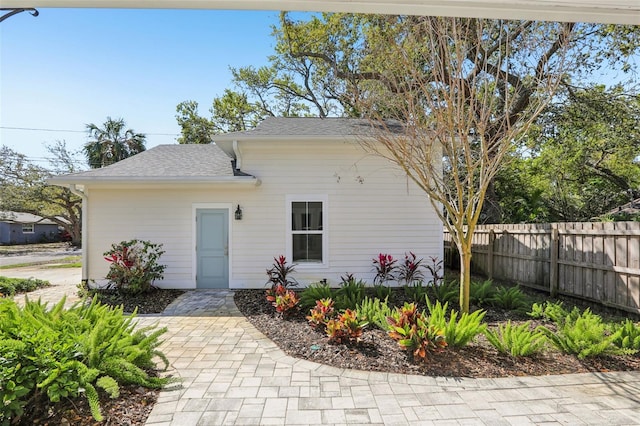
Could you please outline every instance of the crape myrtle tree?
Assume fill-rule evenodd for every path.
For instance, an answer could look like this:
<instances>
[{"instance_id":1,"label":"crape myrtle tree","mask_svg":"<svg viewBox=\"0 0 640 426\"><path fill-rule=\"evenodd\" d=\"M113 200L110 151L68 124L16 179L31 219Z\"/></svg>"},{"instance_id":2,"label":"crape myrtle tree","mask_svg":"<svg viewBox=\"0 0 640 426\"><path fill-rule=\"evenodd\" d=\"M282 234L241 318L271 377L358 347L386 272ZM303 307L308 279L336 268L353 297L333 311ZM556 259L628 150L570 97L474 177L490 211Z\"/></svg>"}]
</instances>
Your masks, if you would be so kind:
<instances>
[{"instance_id":1,"label":"crape myrtle tree","mask_svg":"<svg viewBox=\"0 0 640 426\"><path fill-rule=\"evenodd\" d=\"M375 135L372 139L361 139L362 145L368 150L387 159L398 167L427 194L435 210L457 246L461 261L460 282L460 309L468 313L472 239L480 217L488 188L506 156L513 148L516 142L551 100L570 62L566 55L573 23L524 22L436 17L412 17L387 32L380 32L377 45L370 46L372 54L387 58L382 67L372 71L377 74L368 87L368 95L360 104L372 122ZM398 123L400 130L390 131L389 123Z\"/></svg>"},{"instance_id":2,"label":"crape myrtle tree","mask_svg":"<svg viewBox=\"0 0 640 426\"><path fill-rule=\"evenodd\" d=\"M126 124L123 118L113 119L107 116L107 120L103 123L102 128L92 123L86 125L89 136L91 140L85 144L83 150L90 168L101 168L122 160L145 150L145 146L146 136L131 129L125 129Z\"/></svg>"},{"instance_id":3,"label":"crape myrtle tree","mask_svg":"<svg viewBox=\"0 0 640 426\"><path fill-rule=\"evenodd\" d=\"M59 141L46 147L50 157L50 164L48 168L36 165L29 161L27 157L4 146L0 148L0 210L34 214L49 219L61 227L70 235L72 244L79 246L81 242L81 198L73 194L69 189L47 184L47 179L55 175L79 172L76 162L67 150L64 142Z\"/></svg>"}]
</instances>

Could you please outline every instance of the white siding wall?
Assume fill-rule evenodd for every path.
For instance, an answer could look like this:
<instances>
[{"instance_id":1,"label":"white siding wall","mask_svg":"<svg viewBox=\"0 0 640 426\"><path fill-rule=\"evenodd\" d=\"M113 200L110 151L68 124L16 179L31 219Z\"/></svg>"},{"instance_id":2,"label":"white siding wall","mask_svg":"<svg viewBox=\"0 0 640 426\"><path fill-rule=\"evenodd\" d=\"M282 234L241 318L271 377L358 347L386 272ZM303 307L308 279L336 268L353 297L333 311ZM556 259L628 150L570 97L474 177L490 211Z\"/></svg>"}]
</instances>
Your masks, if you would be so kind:
<instances>
[{"instance_id":1,"label":"white siding wall","mask_svg":"<svg viewBox=\"0 0 640 426\"><path fill-rule=\"evenodd\" d=\"M166 252L161 261L168 265L164 280L158 285L167 288L194 288L193 271L193 205L199 203L229 203L242 205L243 217L241 221L232 220L230 232L232 259L230 270L230 288L263 288L266 280L265 270L272 265L273 257L285 253L286 235L286 195L321 194L328 196L328 234L329 252L328 267L299 268L295 276L302 285L325 278L333 285L338 285L340 276L349 272L372 283L372 258L382 251L401 259L406 251L412 251L420 257L442 256L442 227L425 195L384 160L364 153L359 147L337 142L296 144L279 143L277 147L265 142L242 142L242 170L263 180L259 187L218 186L153 189L90 189L89 194L89 260L89 278L100 282L108 270L108 264L101 256L112 243L135 238L163 243Z\"/></svg>"}]
</instances>

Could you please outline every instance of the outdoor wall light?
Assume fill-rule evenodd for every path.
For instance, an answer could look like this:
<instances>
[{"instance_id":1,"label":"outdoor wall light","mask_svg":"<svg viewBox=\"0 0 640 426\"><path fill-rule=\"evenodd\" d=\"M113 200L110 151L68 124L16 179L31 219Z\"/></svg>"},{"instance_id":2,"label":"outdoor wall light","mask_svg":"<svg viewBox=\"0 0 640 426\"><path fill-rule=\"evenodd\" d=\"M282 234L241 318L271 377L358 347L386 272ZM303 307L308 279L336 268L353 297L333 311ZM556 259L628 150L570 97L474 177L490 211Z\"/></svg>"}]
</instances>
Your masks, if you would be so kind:
<instances>
[{"instance_id":1,"label":"outdoor wall light","mask_svg":"<svg viewBox=\"0 0 640 426\"><path fill-rule=\"evenodd\" d=\"M242 220L242 217L243 213L241 208L238 203L236 210L235 211L235 220Z\"/></svg>"}]
</instances>

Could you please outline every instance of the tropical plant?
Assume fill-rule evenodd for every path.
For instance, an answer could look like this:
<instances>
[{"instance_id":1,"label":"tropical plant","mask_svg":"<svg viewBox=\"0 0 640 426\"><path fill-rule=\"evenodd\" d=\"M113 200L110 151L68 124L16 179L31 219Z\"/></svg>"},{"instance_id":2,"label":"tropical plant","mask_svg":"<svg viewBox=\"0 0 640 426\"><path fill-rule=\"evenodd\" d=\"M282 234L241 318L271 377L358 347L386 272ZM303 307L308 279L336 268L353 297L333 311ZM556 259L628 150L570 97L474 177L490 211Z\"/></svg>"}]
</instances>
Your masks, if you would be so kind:
<instances>
[{"instance_id":1,"label":"tropical plant","mask_svg":"<svg viewBox=\"0 0 640 426\"><path fill-rule=\"evenodd\" d=\"M444 335L448 346L455 347L463 347L470 343L476 336L482 333L486 330L486 325L482 322L486 313L485 311L479 310L469 313L462 313L458 319L459 312L452 309L449 314L449 320L446 319L446 313L448 306L448 302L443 305L438 301L433 305L427 297L426 301L429 312L429 325L433 326L444 331Z\"/></svg>"},{"instance_id":2,"label":"tropical plant","mask_svg":"<svg viewBox=\"0 0 640 426\"><path fill-rule=\"evenodd\" d=\"M374 278L374 284L383 284L389 281L392 281L396 279L395 274L397 270L397 260L388 254L379 253L378 257L373 259L374 268L376 275Z\"/></svg>"},{"instance_id":3,"label":"tropical plant","mask_svg":"<svg viewBox=\"0 0 640 426\"><path fill-rule=\"evenodd\" d=\"M311 284L301 291L300 296L300 307L305 310L313 308L316 304L316 301L323 299L334 299L334 290L330 288L326 282L316 282Z\"/></svg>"},{"instance_id":4,"label":"tropical plant","mask_svg":"<svg viewBox=\"0 0 640 426\"><path fill-rule=\"evenodd\" d=\"M266 298L268 302L270 302L275 309L277 313L284 317L288 316L299 309L298 302L299 304L299 298L295 292L281 284L276 285L276 286L266 290Z\"/></svg>"},{"instance_id":5,"label":"tropical plant","mask_svg":"<svg viewBox=\"0 0 640 426\"><path fill-rule=\"evenodd\" d=\"M145 150L145 143L146 135L134 132L132 129L125 129L126 123L122 118L114 119L107 117L107 121L104 122L102 129L93 123L85 125L92 141L86 143L83 148L89 167L94 168L99 168L107 166L122 160Z\"/></svg>"},{"instance_id":6,"label":"tropical plant","mask_svg":"<svg viewBox=\"0 0 640 426\"><path fill-rule=\"evenodd\" d=\"M382 301L378 298L372 299L366 296L357 309L359 317L375 325L380 329L388 331L389 325L386 318L392 314L392 310L388 305L388 298L383 299Z\"/></svg>"},{"instance_id":7,"label":"tropical plant","mask_svg":"<svg viewBox=\"0 0 640 426\"><path fill-rule=\"evenodd\" d=\"M109 285L121 292L135 294L142 293L152 290L154 281L163 279L166 266L158 263L161 256L165 253L162 249L162 244L158 244L147 241L134 239L129 241L123 241L117 244L113 244L109 250L103 254L106 261L110 263L110 267L106 277L109 281Z\"/></svg>"},{"instance_id":8,"label":"tropical plant","mask_svg":"<svg viewBox=\"0 0 640 426\"><path fill-rule=\"evenodd\" d=\"M412 301L418 303L424 300L426 296L428 291L428 287L423 285L422 281L415 281L410 284L407 284L403 286L404 291L406 296Z\"/></svg>"},{"instance_id":9,"label":"tropical plant","mask_svg":"<svg viewBox=\"0 0 640 426\"><path fill-rule=\"evenodd\" d=\"M388 286L383 284L375 284L374 283L372 292L375 297L381 300L383 300L387 299L391 297L392 291L391 287Z\"/></svg>"},{"instance_id":10,"label":"tropical plant","mask_svg":"<svg viewBox=\"0 0 640 426\"><path fill-rule=\"evenodd\" d=\"M639 351L640 349L640 326L628 318L623 322L618 324L614 324L612 328L613 329L613 333L616 337L613 342L614 345L622 349L629 349Z\"/></svg>"},{"instance_id":11,"label":"tropical plant","mask_svg":"<svg viewBox=\"0 0 640 426\"><path fill-rule=\"evenodd\" d=\"M429 272L431 276L430 282L433 286L437 286L441 285L444 281L444 264L443 260L433 256L430 256L429 259L431 263L429 264L425 264L424 266Z\"/></svg>"},{"instance_id":12,"label":"tropical plant","mask_svg":"<svg viewBox=\"0 0 640 426\"><path fill-rule=\"evenodd\" d=\"M358 280L351 274L346 274L346 276L342 276L340 287L336 293L336 302L338 309L343 310L348 308L350 309L354 309L361 303L365 296L365 284L363 280Z\"/></svg>"},{"instance_id":13,"label":"tropical plant","mask_svg":"<svg viewBox=\"0 0 640 426\"><path fill-rule=\"evenodd\" d=\"M430 288L430 292L433 296L434 299L444 303L448 302L457 304L459 299L459 286L458 282L454 280L450 281L443 281L438 285L431 283Z\"/></svg>"},{"instance_id":14,"label":"tropical plant","mask_svg":"<svg viewBox=\"0 0 640 426\"><path fill-rule=\"evenodd\" d=\"M504 326L500 324L496 330L487 329L484 333L490 343L501 353L509 354L514 357L529 356L539 353L543 350L547 340L544 332L538 329L531 331L531 322L529 321L520 325L512 325L510 320Z\"/></svg>"},{"instance_id":15,"label":"tropical plant","mask_svg":"<svg viewBox=\"0 0 640 426\"><path fill-rule=\"evenodd\" d=\"M429 324L424 312L418 312L416 303L405 303L403 307L397 309L386 319L389 325L389 329L388 333L391 338L398 341L398 345L402 348L409 351L415 359L425 360L428 353L439 350L444 349L447 345L443 330L434 326Z\"/></svg>"},{"instance_id":16,"label":"tropical plant","mask_svg":"<svg viewBox=\"0 0 640 426\"><path fill-rule=\"evenodd\" d=\"M357 343L363 332L363 330L368 324L368 322L360 319L357 312L350 309L346 309L335 319L330 319L326 324L326 332L329 338L329 342L334 343Z\"/></svg>"},{"instance_id":17,"label":"tropical plant","mask_svg":"<svg viewBox=\"0 0 640 426\"><path fill-rule=\"evenodd\" d=\"M27 300L25 307L20 307L11 299L0 299L0 384L0 424L21 424L21 416L28 405L46 404L48 400L53 403L83 395L87 398L92 414L97 421L102 420L97 388L105 390L110 397L118 397L119 385L130 384L153 388L159 388L170 382L170 378L154 377L147 372L155 368L154 358L159 357L168 366L167 358L157 349L161 342L159 338L167 329L137 328L134 319L136 314L124 316L122 307L112 308L98 303L95 298L90 304L78 304L64 310L65 298L48 310L46 304Z\"/></svg>"},{"instance_id":18,"label":"tropical plant","mask_svg":"<svg viewBox=\"0 0 640 426\"><path fill-rule=\"evenodd\" d=\"M409 252L409 254L405 253L404 260L398 265L397 270L398 270L397 275L398 282L403 283L406 285L410 285L418 281L422 282L424 275L420 268L423 261L422 257L419 260L413 252Z\"/></svg>"},{"instance_id":19,"label":"tropical plant","mask_svg":"<svg viewBox=\"0 0 640 426\"><path fill-rule=\"evenodd\" d=\"M274 288L279 285L280 285L286 288L299 285L298 283L291 275L295 270L295 264L287 265L286 257L281 254L278 258L274 257L274 262L271 268L267 269L268 280L267 284Z\"/></svg>"},{"instance_id":20,"label":"tropical plant","mask_svg":"<svg viewBox=\"0 0 640 426\"><path fill-rule=\"evenodd\" d=\"M329 320L333 318L334 314L334 302L331 298L323 299L316 300L316 306L310 310L310 315L306 316L306 318L309 322L312 327L317 328L324 328Z\"/></svg>"}]
</instances>

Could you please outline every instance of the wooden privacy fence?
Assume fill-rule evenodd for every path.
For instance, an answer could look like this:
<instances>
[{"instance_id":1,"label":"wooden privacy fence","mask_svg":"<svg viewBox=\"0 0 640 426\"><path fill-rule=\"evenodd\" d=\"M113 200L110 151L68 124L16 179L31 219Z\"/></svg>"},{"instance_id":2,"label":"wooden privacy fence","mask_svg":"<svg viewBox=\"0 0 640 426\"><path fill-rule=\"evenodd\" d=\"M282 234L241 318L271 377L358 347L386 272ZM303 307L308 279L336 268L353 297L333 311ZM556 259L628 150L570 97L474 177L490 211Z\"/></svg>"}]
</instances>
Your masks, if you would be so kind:
<instances>
[{"instance_id":1,"label":"wooden privacy fence","mask_svg":"<svg viewBox=\"0 0 640 426\"><path fill-rule=\"evenodd\" d=\"M473 238L472 259L472 268L492 278L513 281L523 285L547 291L553 295L562 294L592 301L640 314L640 222L616 222L588 223L519 224L479 225ZM458 252L447 231L445 231L445 265L455 267L459 265Z\"/></svg>"}]
</instances>

